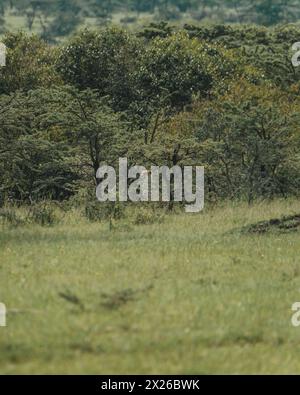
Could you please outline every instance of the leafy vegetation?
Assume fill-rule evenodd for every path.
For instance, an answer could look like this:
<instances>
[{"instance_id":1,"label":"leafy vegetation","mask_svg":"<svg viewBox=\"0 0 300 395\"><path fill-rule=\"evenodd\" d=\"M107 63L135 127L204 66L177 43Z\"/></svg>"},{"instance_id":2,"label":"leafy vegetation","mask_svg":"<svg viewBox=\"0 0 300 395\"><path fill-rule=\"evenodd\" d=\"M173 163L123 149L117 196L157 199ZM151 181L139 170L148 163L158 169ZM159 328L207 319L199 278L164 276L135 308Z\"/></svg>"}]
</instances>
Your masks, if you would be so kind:
<instances>
[{"instance_id":1,"label":"leafy vegetation","mask_svg":"<svg viewBox=\"0 0 300 395\"><path fill-rule=\"evenodd\" d=\"M251 204L255 199L297 195L300 181L299 131L299 69L291 65L291 44L297 40L300 32L296 26L268 28L226 25L203 28L189 25L180 30L163 25L159 27L167 32L150 37L147 29L137 34L114 27L96 31L84 29L63 45L52 47L40 38L22 33L8 33L3 40L8 49L7 66L0 69L0 204L33 204L45 199L63 201L78 193L80 189L91 189L96 183L96 172L102 163L115 165L119 157L127 156L130 164L153 165L204 165L206 169L206 190L208 200L245 199Z\"/></svg>"},{"instance_id":2,"label":"leafy vegetation","mask_svg":"<svg viewBox=\"0 0 300 395\"><path fill-rule=\"evenodd\" d=\"M299 288L298 241L299 237L300 139L300 68L292 65L292 44L300 41L299 10L295 0L220 1L216 0L127 0L1 0L0 5L0 33L7 48L6 66L0 68L0 300L7 304L9 332L0 332L0 368L3 373L205 373L288 373L300 371L297 349L299 334L290 324L290 307ZM182 215L183 203L163 202L136 205L117 202L100 203L96 200L97 170L103 163L116 167L120 157L128 157L128 165L205 166L205 211L196 215Z\"/></svg>"}]
</instances>

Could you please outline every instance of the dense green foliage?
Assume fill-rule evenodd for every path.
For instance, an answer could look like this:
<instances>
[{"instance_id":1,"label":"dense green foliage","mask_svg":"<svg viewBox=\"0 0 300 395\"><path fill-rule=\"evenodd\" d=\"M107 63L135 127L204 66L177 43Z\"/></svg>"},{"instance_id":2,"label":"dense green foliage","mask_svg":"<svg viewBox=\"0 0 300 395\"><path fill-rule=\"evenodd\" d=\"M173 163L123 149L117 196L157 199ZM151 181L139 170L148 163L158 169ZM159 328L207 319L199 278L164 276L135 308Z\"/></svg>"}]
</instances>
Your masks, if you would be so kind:
<instances>
[{"instance_id":1,"label":"dense green foliage","mask_svg":"<svg viewBox=\"0 0 300 395\"><path fill-rule=\"evenodd\" d=\"M0 300L6 303L9 330L2 331L0 365L3 373L226 373L297 373L300 367L297 349L299 334L290 324L290 306L299 288L299 269L298 264L300 219L299 210L300 167L300 67L292 66L292 44L300 41L299 13L296 0L225 0L0 0L0 35L7 48L5 67L0 67L0 240L1 253ZM95 195L97 170L102 164L117 165L119 157L127 157L130 165L205 166L205 210L199 215L180 215L183 205L163 202L145 203L98 202ZM26 33L10 27L21 20L27 24Z\"/></svg>"},{"instance_id":2,"label":"dense green foliage","mask_svg":"<svg viewBox=\"0 0 300 395\"><path fill-rule=\"evenodd\" d=\"M291 46L300 36L300 29L294 26L272 28L220 25L205 28L188 25L181 31L162 23L149 27L134 34L119 28L108 28L96 31L86 29L72 37L63 45L53 47L37 37L19 33L5 35L4 42L7 46L7 66L0 69L0 184L1 202L34 202L45 199L64 200L81 190L93 189L97 169L103 163L114 164L119 157L127 156L131 164L190 165L204 165L206 170L206 189L208 199L239 198L252 202L256 198L268 198L298 193L300 183L299 70L291 65Z\"/></svg>"}]
</instances>

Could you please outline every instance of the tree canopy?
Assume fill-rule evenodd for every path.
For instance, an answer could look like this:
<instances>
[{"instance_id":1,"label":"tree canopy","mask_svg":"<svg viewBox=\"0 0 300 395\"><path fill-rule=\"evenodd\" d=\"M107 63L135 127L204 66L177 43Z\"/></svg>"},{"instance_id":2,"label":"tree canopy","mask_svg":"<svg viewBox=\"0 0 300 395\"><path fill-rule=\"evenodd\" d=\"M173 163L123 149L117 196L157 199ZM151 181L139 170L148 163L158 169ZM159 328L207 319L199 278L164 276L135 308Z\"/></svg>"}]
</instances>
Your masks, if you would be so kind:
<instances>
[{"instance_id":1,"label":"tree canopy","mask_svg":"<svg viewBox=\"0 0 300 395\"><path fill-rule=\"evenodd\" d=\"M242 25L214 25L210 27L187 25L182 30L160 22L134 33L113 26L98 30L86 29L74 35L65 43L55 47L36 35L7 33L3 40L7 47L7 66L0 69L0 185L1 202L10 201L30 202L47 198L58 200L67 199L88 184L95 184L97 168L103 163L114 164L119 157L126 156L132 164L157 165L203 165L206 169L206 188L209 196L216 198L245 198L250 202L257 198L266 198L298 193L300 183L299 70L291 64L291 45L300 35L300 29L295 25L271 28Z\"/></svg>"}]
</instances>

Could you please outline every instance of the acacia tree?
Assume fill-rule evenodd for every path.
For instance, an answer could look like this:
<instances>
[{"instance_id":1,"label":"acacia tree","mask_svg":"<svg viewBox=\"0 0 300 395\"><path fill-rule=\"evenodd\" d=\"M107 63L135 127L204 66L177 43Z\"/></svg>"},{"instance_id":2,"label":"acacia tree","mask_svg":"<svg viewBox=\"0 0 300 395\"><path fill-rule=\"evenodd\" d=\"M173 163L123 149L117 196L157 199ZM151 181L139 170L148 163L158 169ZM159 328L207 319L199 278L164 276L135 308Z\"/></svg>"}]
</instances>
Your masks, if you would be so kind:
<instances>
[{"instance_id":1,"label":"acacia tree","mask_svg":"<svg viewBox=\"0 0 300 395\"><path fill-rule=\"evenodd\" d=\"M39 122L40 128L48 131L54 140L58 140L67 143L76 150L77 154L80 159L78 166L83 173L87 168L96 181L96 174L102 162L110 163L114 163L124 151L125 142L127 137L125 133L125 127L120 115L114 112L104 100L100 100L96 92L89 89L80 91L73 87L61 87L61 88L49 90L43 90L36 92L39 98L47 107L47 111L39 117Z\"/></svg>"},{"instance_id":2,"label":"acacia tree","mask_svg":"<svg viewBox=\"0 0 300 395\"><path fill-rule=\"evenodd\" d=\"M7 46L6 67L0 69L0 94L7 94L19 90L29 91L38 87L47 87L51 85L61 84L61 80L58 74L55 70L55 60L56 48L52 48L36 35L29 36L23 33L7 33L2 41Z\"/></svg>"},{"instance_id":3,"label":"acacia tree","mask_svg":"<svg viewBox=\"0 0 300 395\"><path fill-rule=\"evenodd\" d=\"M200 117L199 122L195 129L196 136L202 147L200 151L203 163L207 164L207 174L212 181L214 189L219 196L246 197L250 204L256 197L271 197L281 194L285 196L290 192L296 192L300 185L299 172L300 168L299 155L299 101L291 95L285 94L277 88L268 83L257 86L243 80L232 85L230 92L211 103L202 104L198 109Z\"/></svg>"},{"instance_id":4,"label":"acacia tree","mask_svg":"<svg viewBox=\"0 0 300 395\"><path fill-rule=\"evenodd\" d=\"M8 96L2 95L0 99L0 199L1 203L8 199L12 201L31 202L46 198L60 200L67 198L74 193L75 182L79 179L79 175L76 171L74 153L64 141L52 141L41 126L39 120L47 111L47 107L40 102L40 97L33 92L27 94L18 92Z\"/></svg>"},{"instance_id":5,"label":"acacia tree","mask_svg":"<svg viewBox=\"0 0 300 395\"><path fill-rule=\"evenodd\" d=\"M128 109L129 103L137 96L134 88L132 75L137 63L138 52L141 51L140 44L133 36L119 29L113 28L109 28L98 32L85 30L80 34L71 39L67 45L62 48L57 64L57 69L66 83L71 84L82 90L89 88L97 90L99 97L109 96L112 107L115 111L123 111Z\"/></svg>"},{"instance_id":6,"label":"acacia tree","mask_svg":"<svg viewBox=\"0 0 300 395\"><path fill-rule=\"evenodd\" d=\"M145 131L145 142L151 142L158 126L166 121L173 115L182 110L197 98L208 98L215 87L216 81L220 87L226 84L226 79L235 72L235 66L228 54L218 46L208 44L197 39L190 39L187 34L177 33L164 38L158 37L150 41L144 51L139 53L138 66L134 74L135 89L138 93L138 100L132 102L129 109L133 115L136 127Z\"/></svg>"}]
</instances>

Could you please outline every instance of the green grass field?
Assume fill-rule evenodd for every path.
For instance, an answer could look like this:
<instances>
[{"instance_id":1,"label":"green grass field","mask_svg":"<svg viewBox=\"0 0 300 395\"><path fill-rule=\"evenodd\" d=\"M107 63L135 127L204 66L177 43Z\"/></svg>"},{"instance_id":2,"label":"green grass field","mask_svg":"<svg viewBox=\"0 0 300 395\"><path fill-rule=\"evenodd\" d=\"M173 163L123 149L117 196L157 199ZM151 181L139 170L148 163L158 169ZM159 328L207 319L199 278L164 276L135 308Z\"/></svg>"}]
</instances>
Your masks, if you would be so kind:
<instances>
[{"instance_id":1,"label":"green grass field","mask_svg":"<svg viewBox=\"0 0 300 395\"><path fill-rule=\"evenodd\" d=\"M250 208L243 204L228 204L196 215L184 214L168 216L162 224L124 226L122 222L111 232L108 223L89 223L75 211L67 214L62 223L51 227L30 225L14 228L2 226L0 236L0 301L6 304L8 310L7 327L0 329L0 374L54 373L101 374L132 373L167 374L256 373L300 373L300 330L291 326L292 304L300 299L300 238L297 232L284 234L244 235L239 232L239 227L264 219L300 212L300 202L288 200L259 204Z\"/></svg>"}]
</instances>

